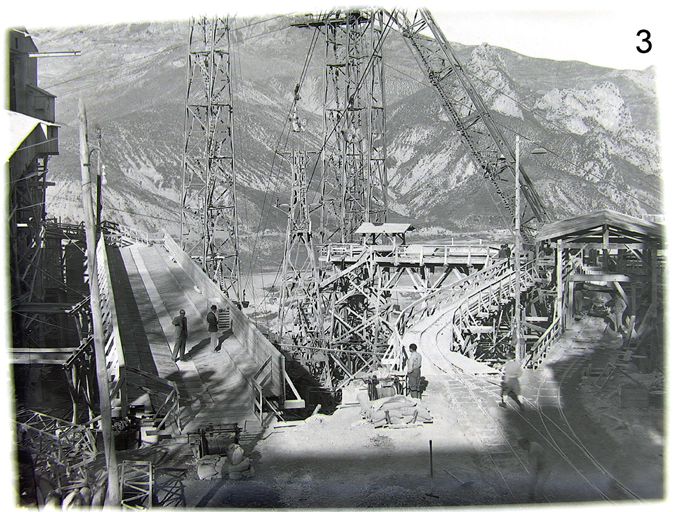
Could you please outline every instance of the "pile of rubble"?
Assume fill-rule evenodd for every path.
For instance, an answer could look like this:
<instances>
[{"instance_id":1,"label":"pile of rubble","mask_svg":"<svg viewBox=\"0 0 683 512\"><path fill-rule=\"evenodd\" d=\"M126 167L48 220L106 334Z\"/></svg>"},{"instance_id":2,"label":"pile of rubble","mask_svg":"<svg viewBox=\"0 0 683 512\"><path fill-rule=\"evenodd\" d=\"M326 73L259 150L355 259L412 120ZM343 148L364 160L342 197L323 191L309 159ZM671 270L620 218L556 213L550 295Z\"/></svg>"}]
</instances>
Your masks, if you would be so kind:
<instances>
[{"instance_id":1,"label":"pile of rubble","mask_svg":"<svg viewBox=\"0 0 683 512\"><path fill-rule=\"evenodd\" d=\"M358 380L351 384L343 390L343 401L344 405L360 404L360 416L369 422L376 428L402 428L420 425L426 423L432 423L433 419L429 411L420 400L399 394L397 389L393 386L378 386L380 392L367 380Z\"/></svg>"},{"instance_id":2,"label":"pile of rubble","mask_svg":"<svg viewBox=\"0 0 683 512\"><path fill-rule=\"evenodd\" d=\"M200 480L207 480L227 477L233 480L238 480L242 478L252 476L254 472L251 459L245 456L242 448L240 445L233 443L228 448L225 455L215 454L202 456L197 462L197 475Z\"/></svg>"}]
</instances>

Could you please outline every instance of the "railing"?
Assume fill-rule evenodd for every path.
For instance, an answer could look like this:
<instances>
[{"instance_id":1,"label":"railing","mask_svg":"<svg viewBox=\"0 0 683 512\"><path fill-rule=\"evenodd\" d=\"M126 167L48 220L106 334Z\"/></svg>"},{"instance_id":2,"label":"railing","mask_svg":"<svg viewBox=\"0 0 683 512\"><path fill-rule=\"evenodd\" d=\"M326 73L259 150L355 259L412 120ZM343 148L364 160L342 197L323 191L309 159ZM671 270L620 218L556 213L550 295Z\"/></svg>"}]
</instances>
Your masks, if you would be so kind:
<instances>
[{"instance_id":1,"label":"railing","mask_svg":"<svg viewBox=\"0 0 683 512\"><path fill-rule=\"evenodd\" d=\"M503 278L513 276L514 272L506 262L501 261L472 274L449 285L438 289L431 292L424 297L416 300L401 312L397 321L398 332L402 335L413 325L424 317L433 314L439 306L450 303L468 293L472 290L489 287Z\"/></svg>"},{"instance_id":2,"label":"railing","mask_svg":"<svg viewBox=\"0 0 683 512\"><path fill-rule=\"evenodd\" d=\"M254 406L254 411L259 420L260 425L264 426L266 417L269 411L272 414L278 415L282 419L280 412L275 408L264 392L264 388L265 380L260 380L257 372L257 376L249 379L252 395L252 399ZM306 405L301 403L300 407L304 407Z\"/></svg>"},{"instance_id":3,"label":"railing","mask_svg":"<svg viewBox=\"0 0 683 512\"><path fill-rule=\"evenodd\" d=\"M76 224L58 222L56 218L45 219L44 226L47 235L56 236L72 240L85 240L85 227L84 223Z\"/></svg>"},{"instance_id":4,"label":"railing","mask_svg":"<svg viewBox=\"0 0 683 512\"><path fill-rule=\"evenodd\" d=\"M156 407L154 413L149 419L153 421L156 426L156 430L160 430L173 423L178 433L182 432L182 427L180 415L180 396L177 383L132 367L127 370L161 385L166 389L162 392L157 391L145 386L138 386L152 397L158 397L162 403Z\"/></svg>"},{"instance_id":5,"label":"railing","mask_svg":"<svg viewBox=\"0 0 683 512\"><path fill-rule=\"evenodd\" d=\"M498 250L482 245L428 245L416 244L412 245L398 246L394 254L396 262L405 262L414 263L422 265L427 261L433 262L438 260L442 265L447 265L455 261L469 265L477 264L487 266L494 259L497 254Z\"/></svg>"},{"instance_id":6,"label":"railing","mask_svg":"<svg viewBox=\"0 0 683 512\"><path fill-rule=\"evenodd\" d=\"M498 253L497 249L488 246L467 244L457 245L453 244L449 245L425 244L395 245L372 244L366 245L351 243L346 244L338 243L320 247L320 260L328 262L334 259L342 259L353 261L361 256L367 249L377 257L392 257L395 263L402 263L424 264L426 260L432 263L437 261L444 265L450 264L455 261L470 265L489 265Z\"/></svg>"},{"instance_id":7,"label":"railing","mask_svg":"<svg viewBox=\"0 0 683 512\"><path fill-rule=\"evenodd\" d=\"M392 328L393 332L389 343L389 347L383 359L384 364L395 370L399 370L405 362L405 351L401 344L402 337L409 329L423 319L431 316L439 311L452 310L455 338L461 338L460 329L469 325L477 313L484 311L492 304L499 304L507 300L514 294L515 272L506 262L501 261L483 269L443 288L438 289L415 301L401 311ZM532 260L521 265L521 287L528 287L537 280Z\"/></svg>"},{"instance_id":8,"label":"railing","mask_svg":"<svg viewBox=\"0 0 683 512\"><path fill-rule=\"evenodd\" d=\"M264 426L264 419L269 408L271 412L275 412L264 391L267 387L269 379L269 375L263 371L268 367L269 361L266 361L256 373L254 376L249 379L252 395L252 399L254 406L254 411L258 418L261 426Z\"/></svg>"},{"instance_id":9,"label":"railing","mask_svg":"<svg viewBox=\"0 0 683 512\"><path fill-rule=\"evenodd\" d=\"M126 417L128 410L126 380L126 365L120 337L119 328L105 244L104 237L100 237L96 250L98 285L100 293L100 305L102 317L105 356L106 366L110 384L110 400L113 412L119 409L119 413L113 416Z\"/></svg>"},{"instance_id":10,"label":"railing","mask_svg":"<svg viewBox=\"0 0 683 512\"><path fill-rule=\"evenodd\" d=\"M320 261L330 261L334 258L349 258L353 259L358 257L367 250L366 246L360 244L348 243L345 244L341 243L334 243L319 247Z\"/></svg>"},{"instance_id":11,"label":"railing","mask_svg":"<svg viewBox=\"0 0 683 512\"><path fill-rule=\"evenodd\" d=\"M110 221L104 221L101 223L102 229L106 236L111 238L112 236L123 237L150 245L156 243L163 243L164 239L163 235L152 235L146 231L121 225Z\"/></svg>"},{"instance_id":12,"label":"railing","mask_svg":"<svg viewBox=\"0 0 683 512\"><path fill-rule=\"evenodd\" d=\"M452 350L456 349L455 338L464 343L464 339L461 332L476 325L475 318L479 313L487 312L491 305L497 305L509 301L514 295L515 284L517 277L516 272L512 271L499 276L484 284L471 290L457 306L453 314L454 339L450 348ZM535 282L533 262L527 262L520 267L520 287L523 291Z\"/></svg>"},{"instance_id":13,"label":"railing","mask_svg":"<svg viewBox=\"0 0 683 512\"><path fill-rule=\"evenodd\" d=\"M486 285L492 282L496 282L505 276L513 273L506 262L502 261L494 264L442 288L437 289L414 301L401 311L392 326L392 335L389 341L389 348L383 359L384 364L388 365L394 370L400 370L405 360L405 352L401 345L401 339L407 330L421 320L434 314L439 306L451 303L470 291Z\"/></svg>"},{"instance_id":14,"label":"railing","mask_svg":"<svg viewBox=\"0 0 683 512\"><path fill-rule=\"evenodd\" d=\"M561 323L559 317L555 317L553 321L543 334L532 347L528 349L526 357L524 359L524 367L530 367L536 369L538 366L546 356L548 351L551 346L552 342L561 333Z\"/></svg>"}]
</instances>

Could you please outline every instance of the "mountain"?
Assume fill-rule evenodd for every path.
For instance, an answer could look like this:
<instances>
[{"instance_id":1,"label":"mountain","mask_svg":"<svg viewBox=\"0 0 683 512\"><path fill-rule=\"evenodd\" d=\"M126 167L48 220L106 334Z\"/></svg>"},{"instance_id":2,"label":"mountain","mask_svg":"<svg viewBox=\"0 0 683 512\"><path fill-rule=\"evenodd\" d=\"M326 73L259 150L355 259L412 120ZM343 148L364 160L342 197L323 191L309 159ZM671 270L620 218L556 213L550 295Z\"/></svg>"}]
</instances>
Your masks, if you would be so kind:
<instances>
[{"instance_id":1,"label":"mountain","mask_svg":"<svg viewBox=\"0 0 683 512\"><path fill-rule=\"evenodd\" d=\"M102 158L107 176L103 194L104 218L154 232L164 229L177 234L179 221L179 193L182 176L188 21L29 29L40 51L80 50L80 57L41 59L39 65L40 86L57 96L57 120L60 124L60 155L50 161L49 214L65 221L80 221L81 210L78 135L78 99L82 98L87 109L90 140L98 127L102 135ZM507 139L513 146L516 132L550 150L548 155L530 156L531 144L522 145L523 163L553 220L606 207L638 217L662 211L655 70L617 70L581 63L532 58L486 44L475 47L451 43ZM512 223L491 185L477 169L400 34L391 33L384 44L387 163L391 220L408 219L426 234L454 235L507 228ZM239 19L235 25L232 55L238 209L243 253L275 262L281 257L286 216L273 205L289 200L289 163L275 153L289 150L285 140L287 117L313 36L313 30L291 27L291 18L280 16L270 19ZM320 37L301 87L298 115L306 121L305 146L312 149L321 147L324 85L324 43Z\"/></svg>"}]
</instances>

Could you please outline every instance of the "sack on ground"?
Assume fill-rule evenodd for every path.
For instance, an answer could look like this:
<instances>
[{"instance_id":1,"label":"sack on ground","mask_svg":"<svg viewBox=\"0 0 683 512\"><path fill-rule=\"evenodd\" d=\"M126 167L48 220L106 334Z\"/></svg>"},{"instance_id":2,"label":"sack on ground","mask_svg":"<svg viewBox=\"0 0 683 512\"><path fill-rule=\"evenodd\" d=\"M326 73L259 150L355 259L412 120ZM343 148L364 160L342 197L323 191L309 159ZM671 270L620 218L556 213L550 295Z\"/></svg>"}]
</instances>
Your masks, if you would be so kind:
<instances>
[{"instance_id":1,"label":"sack on ground","mask_svg":"<svg viewBox=\"0 0 683 512\"><path fill-rule=\"evenodd\" d=\"M227 454L228 460L230 464L235 465L239 464L243 460L244 456L244 451L240 445L234 443L229 446L227 450Z\"/></svg>"}]
</instances>

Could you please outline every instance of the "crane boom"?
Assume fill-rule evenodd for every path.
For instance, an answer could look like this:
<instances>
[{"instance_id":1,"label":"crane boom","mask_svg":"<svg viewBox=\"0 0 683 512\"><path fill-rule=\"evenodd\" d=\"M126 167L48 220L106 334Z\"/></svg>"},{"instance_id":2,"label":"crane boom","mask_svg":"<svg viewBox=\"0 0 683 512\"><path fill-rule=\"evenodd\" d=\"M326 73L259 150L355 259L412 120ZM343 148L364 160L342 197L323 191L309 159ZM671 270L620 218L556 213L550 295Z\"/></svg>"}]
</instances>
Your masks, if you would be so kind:
<instances>
[{"instance_id":1,"label":"crane boom","mask_svg":"<svg viewBox=\"0 0 683 512\"><path fill-rule=\"evenodd\" d=\"M411 17L405 11L390 14L429 80L439 94L444 109L456 127L476 163L484 172L485 177L491 181L511 216L515 217L514 187L515 177L515 152L501 134L482 98L473 85L446 38L428 10L420 9ZM533 222L543 223L549 220L546 208L520 162L520 173L521 191L528 206L522 220L522 229L527 234L531 231Z\"/></svg>"}]
</instances>

